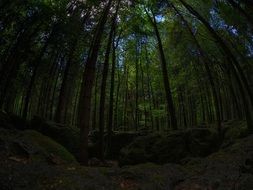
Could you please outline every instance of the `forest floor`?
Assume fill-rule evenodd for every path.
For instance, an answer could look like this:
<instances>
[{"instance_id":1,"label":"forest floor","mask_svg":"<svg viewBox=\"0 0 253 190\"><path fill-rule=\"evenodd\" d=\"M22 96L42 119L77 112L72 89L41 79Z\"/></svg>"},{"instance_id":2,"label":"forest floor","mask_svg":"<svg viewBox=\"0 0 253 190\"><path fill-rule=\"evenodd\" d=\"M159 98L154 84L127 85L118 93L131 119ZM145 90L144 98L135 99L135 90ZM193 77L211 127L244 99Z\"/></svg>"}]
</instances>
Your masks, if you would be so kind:
<instances>
[{"instance_id":1,"label":"forest floor","mask_svg":"<svg viewBox=\"0 0 253 190\"><path fill-rule=\"evenodd\" d=\"M249 190L253 189L253 135L247 135L229 142L223 142L219 150L205 157L188 157L183 159L178 163L168 163L159 165L154 163L145 163L129 166L118 167L116 163L111 163L109 167L86 167L80 166L72 154L68 152L65 148L48 137L38 132L31 130L24 130L10 129L11 124L7 125L8 121L1 118L0 137L0 190L102 190Z\"/></svg>"}]
</instances>

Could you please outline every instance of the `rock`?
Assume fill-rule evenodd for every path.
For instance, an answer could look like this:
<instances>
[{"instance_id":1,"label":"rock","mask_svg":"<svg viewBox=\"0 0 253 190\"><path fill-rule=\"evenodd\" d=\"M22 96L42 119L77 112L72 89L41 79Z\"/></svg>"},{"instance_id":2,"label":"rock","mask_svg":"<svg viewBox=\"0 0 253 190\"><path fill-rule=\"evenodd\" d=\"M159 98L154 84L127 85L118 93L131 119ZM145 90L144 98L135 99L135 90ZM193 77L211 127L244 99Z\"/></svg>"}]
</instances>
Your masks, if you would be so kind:
<instances>
[{"instance_id":1,"label":"rock","mask_svg":"<svg viewBox=\"0 0 253 190\"><path fill-rule=\"evenodd\" d=\"M155 156L153 155L152 154L152 150L153 146L158 140L162 138L163 137L159 134L151 134L153 135L144 136L136 138L131 144L121 149L119 160L119 164L122 165L131 165L148 162L153 160L151 158Z\"/></svg>"},{"instance_id":2,"label":"rock","mask_svg":"<svg viewBox=\"0 0 253 190\"><path fill-rule=\"evenodd\" d=\"M238 140L232 145L222 149L204 158L189 158L183 165L172 164L158 165L151 163L142 164L133 166L126 166L121 168L83 167L74 163L66 165L53 164L36 159L26 162L15 156L11 159L2 155L8 148L1 148L11 143L13 138L18 140L14 142L20 142L24 137L24 132L13 130L0 129L0 152L1 156L0 163L0 187L4 190L12 189L25 190L73 190L78 189L101 190L236 190L253 190L253 135ZM40 155L37 148L32 148L29 146L25 146L27 141L23 140L18 146L14 148L15 154L19 154L23 156L34 154L36 152ZM154 142L161 136L153 134ZM174 138L181 133L177 132L170 135ZM31 146L35 142L29 141ZM37 139L37 135L31 134ZM144 146L149 149L151 146ZM28 137L32 136L29 133Z\"/></svg>"},{"instance_id":3,"label":"rock","mask_svg":"<svg viewBox=\"0 0 253 190\"><path fill-rule=\"evenodd\" d=\"M80 130L76 128L71 128L57 123L51 122L39 117L35 116L31 122L31 129L35 130L53 139L62 145L78 159L79 153L79 146ZM131 143L133 139L140 135L139 133L131 132L116 132L118 133L113 133L112 137L112 141L110 149L108 149L106 157L109 159L118 159L120 150L125 146ZM98 157L99 143L98 141L99 137L99 132L96 130L90 131L89 136L89 158ZM105 144L107 144L107 136L105 133Z\"/></svg>"},{"instance_id":4,"label":"rock","mask_svg":"<svg viewBox=\"0 0 253 190\"><path fill-rule=\"evenodd\" d=\"M195 160L189 162L183 166L186 170L189 177L185 180L181 182L176 185L175 190L210 190L231 190L236 189L240 190L253 189L252 177L253 171L253 135L248 137L236 142L236 143L217 152L208 156L208 157Z\"/></svg>"},{"instance_id":5,"label":"rock","mask_svg":"<svg viewBox=\"0 0 253 190\"><path fill-rule=\"evenodd\" d=\"M181 159L186 157L189 153L187 151L185 136L185 133L182 131L178 131L176 132L172 132L168 135L162 138L159 138L157 142L153 145L151 150L152 154L152 159L151 161L159 164L172 163L178 163Z\"/></svg>"},{"instance_id":6,"label":"rock","mask_svg":"<svg viewBox=\"0 0 253 190\"><path fill-rule=\"evenodd\" d=\"M112 180L104 174L106 173L105 169L93 168L86 168L74 165L70 166L59 166L49 165L45 163L32 162L30 164L12 163L8 165L4 164L0 160L0 185L2 190L7 190L11 189L16 190L73 190L81 189L79 190L114 190L119 189L117 183Z\"/></svg>"},{"instance_id":7,"label":"rock","mask_svg":"<svg viewBox=\"0 0 253 190\"><path fill-rule=\"evenodd\" d=\"M63 146L77 158L78 158L79 152L79 145L80 133L79 129L75 128L66 127L66 126L59 124L53 122L47 121L39 117L34 117L31 121L31 128L51 138Z\"/></svg>"},{"instance_id":8,"label":"rock","mask_svg":"<svg viewBox=\"0 0 253 190\"><path fill-rule=\"evenodd\" d=\"M141 136L142 135L138 132L114 132L111 139L111 147L108 147L108 149L106 157L109 159L119 159L120 151L123 147L125 147L134 141L136 138Z\"/></svg>"},{"instance_id":9,"label":"rock","mask_svg":"<svg viewBox=\"0 0 253 190\"><path fill-rule=\"evenodd\" d=\"M43 163L33 162L29 164L24 164L16 162L9 164L4 164L0 160L0 183L1 189L36 190L73 190L77 189L98 190L170 190L176 184L184 179L184 173L181 167L176 165L157 166L157 165L148 163L132 167L126 167L122 169L118 168L115 169L111 168L99 168L83 167L74 165L68 166L56 166Z\"/></svg>"},{"instance_id":10,"label":"rock","mask_svg":"<svg viewBox=\"0 0 253 190\"><path fill-rule=\"evenodd\" d=\"M176 184L185 179L185 175L186 175L183 169L183 168L178 165L173 164L169 164L162 166L157 165L150 163L145 163L147 164L142 164L138 165L125 167L119 170L119 175L118 173L120 187L123 189L146 190L172 190L175 184Z\"/></svg>"},{"instance_id":11,"label":"rock","mask_svg":"<svg viewBox=\"0 0 253 190\"><path fill-rule=\"evenodd\" d=\"M105 143L104 141L105 147L105 153L106 159L117 160L119 159L120 151L122 148L130 144L136 138L141 136L143 134L139 132L113 132L112 134L110 147L106 146L108 145L108 135L106 132L104 136ZM99 156L98 151L99 153L99 131L95 130L89 132L89 155L92 159L92 157L97 157Z\"/></svg>"},{"instance_id":12,"label":"rock","mask_svg":"<svg viewBox=\"0 0 253 190\"><path fill-rule=\"evenodd\" d=\"M75 158L63 147L48 137L41 134L35 131L29 130L22 131L5 129L0 129L0 133L1 151L0 149L1 158L9 159L13 161L22 162L26 163L34 161L48 162L53 157L58 159L62 163L76 163Z\"/></svg>"},{"instance_id":13,"label":"rock","mask_svg":"<svg viewBox=\"0 0 253 190\"><path fill-rule=\"evenodd\" d=\"M77 158L79 157L79 147L80 129L68 127L61 124L46 120L38 116L34 116L30 123L20 117L13 114L7 113L3 111L0 111L0 127L2 128L23 130L28 129L34 130L39 132L51 138L57 142L62 145ZM124 147L130 144L135 138L145 134L142 132L113 132L111 141L112 139L111 147L106 149L106 159L119 159L120 150ZM94 157L98 157L98 147L99 131L91 131L89 135L89 156L90 158ZM107 144L107 134L105 134L105 144Z\"/></svg>"},{"instance_id":14,"label":"rock","mask_svg":"<svg viewBox=\"0 0 253 190\"><path fill-rule=\"evenodd\" d=\"M88 146L89 158L95 158L99 157L99 131L97 130L91 130L88 135Z\"/></svg>"},{"instance_id":15,"label":"rock","mask_svg":"<svg viewBox=\"0 0 253 190\"><path fill-rule=\"evenodd\" d=\"M176 131L170 132L167 136L155 135L150 135L142 137L137 138L133 143L126 147L121 150L120 161L120 165L129 165L150 162L161 164L170 163L179 163L183 159L187 157L201 157L209 155L213 152L218 150L221 142L217 133L213 130L205 128L196 128L192 129L189 129L185 131Z\"/></svg>"},{"instance_id":16,"label":"rock","mask_svg":"<svg viewBox=\"0 0 253 190\"><path fill-rule=\"evenodd\" d=\"M247 125L245 121L231 121L224 123L223 134L224 132L224 140L226 144L235 142L236 139L242 138L246 137L249 133L247 127Z\"/></svg>"},{"instance_id":17,"label":"rock","mask_svg":"<svg viewBox=\"0 0 253 190\"><path fill-rule=\"evenodd\" d=\"M201 157L206 156L218 150L221 144L221 140L216 130L204 128L196 128L194 129L188 129L186 132L185 136L186 140L186 144L187 148L190 153L190 156L197 157Z\"/></svg>"}]
</instances>

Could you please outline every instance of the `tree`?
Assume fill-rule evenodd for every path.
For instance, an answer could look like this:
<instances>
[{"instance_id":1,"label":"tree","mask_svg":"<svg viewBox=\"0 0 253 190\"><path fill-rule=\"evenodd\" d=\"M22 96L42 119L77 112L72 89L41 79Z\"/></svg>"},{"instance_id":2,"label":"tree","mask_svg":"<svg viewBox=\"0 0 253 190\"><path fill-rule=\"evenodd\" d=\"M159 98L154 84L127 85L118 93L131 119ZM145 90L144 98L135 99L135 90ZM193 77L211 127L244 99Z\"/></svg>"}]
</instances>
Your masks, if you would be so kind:
<instances>
[{"instance_id":1,"label":"tree","mask_svg":"<svg viewBox=\"0 0 253 190\"><path fill-rule=\"evenodd\" d=\"M170 119L172 128L175 130L178 128L177 124L177 120L176 116L175 109L172 97L171 89L169 79L168 77L167 64L163 48L162 43L162 42L158 28L156 19L154 14L152 11L152 18L146 10L146 12L149 18L153 25L157 40L158 44L159 51L160 55L161 63L163 78L164 87L166 96L167 106L167 110L168 124L169 122L169 117Z\"/></svg>"},{"instance_id":2,"label":"tree","mask_svg":"<svg viewBox=\"0 0 253 190\"><path fill-rule=\"evenodd\" d=\"M85 66L85 68L83 76L81 89L79 101L78 122L78 123L80 130L80 162L85 165L89 164L88 163L88 136L90 125L90 115L91 109L90 111L91 101L91 94L93 86L95 76L96 66L96 62L98 57L98 53L100 48L102 36L109 12L112 2L112 0L109 0L102 14L95 32L87 60Z\"/></svg>"}]
</instances>

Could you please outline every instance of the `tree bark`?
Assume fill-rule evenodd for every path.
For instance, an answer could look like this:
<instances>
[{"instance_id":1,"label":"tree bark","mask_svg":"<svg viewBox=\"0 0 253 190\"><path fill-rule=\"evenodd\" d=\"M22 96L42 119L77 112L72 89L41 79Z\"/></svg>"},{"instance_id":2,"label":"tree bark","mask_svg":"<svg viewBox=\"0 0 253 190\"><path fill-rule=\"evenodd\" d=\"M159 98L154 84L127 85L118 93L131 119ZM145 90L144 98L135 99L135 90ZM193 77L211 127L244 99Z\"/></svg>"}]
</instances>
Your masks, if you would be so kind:
<instances>
[{"instance_id":1,"label":"tree bark","mask_svg":"<svg viewBox=\"0 0 253 190\"><path fill-rule=\"evenodd\" d=\"M81 164L86 165L88 164L88 135L90 126L91 98L92 90L95 77L96 67L96 63L98 56L99 48L100 50L101 41L104 29L112 2L112 0L109 0L109 1L104 10L101 17L93 39L93 43L92 43L89 55L86 62L85 69L83 75L80 95L79 102L78 120L78 124L80 129L80 157L79 159Z\"/></svg>"},{"instance_id":2,"label":"tree bark","mask_svg":"<svg viewBox=\"0 0 253 190\"><path fill-rule=\"evenodd\" d=\"M100 103L99 114L100 112L99 119L99 156L100 160L104 161L104 128L105 120L104 116L105 110L106 89L107 80L109 68L109 62L112 44L113 38L113 34L115 30L115 26L117 14L115 14L115 15L113 18L108 40L106 49L105 58L102 75L101 93L100 99Z\"/></svg>"},{"instance_id":3,"label":"tree bark","mask_svg":"<svg viewBox=\"0 0 253 190\"><path fill-rule=\"evenodd\" d=\"M251 131L253 131L253 119L251 115L250 106L248 105L247 96L247 94L250 100L250 105L253 106L253 96L247 80L239 63L236 58L227 46L223 39L222 39L210 25L201 15L188 4L183 0L179 0L186 9L192 14L198 18L205 26L212 36L216 41L215 42L221 47L224 52L227 59L227 61L226 68L232 72L238 84L239 90L241 94L241 98L242 98L245 109L246 109L245 112L248 128Z\"/></svg>"},{"instance_id":4,"label":"tree bark","mask_svg":"<svg viewBox=\"0 0 253 190\"><path fill-rule=\"evenodd\" d=\"M170 84L168 74L167 68L167 64L163 48L162 42L158 28L156 19L154 14L152 12L152 17L150 16L148 12L147 13L147 14L154 28L158 44L159 51L160 55L162 71L163 75L163 80L166 97L167 105L167 113L168 125L170 119L171 125L173 130L176 130L178 128L177 123L177 121L175 109L172 96Z\"/></svg>"}]
</instances>

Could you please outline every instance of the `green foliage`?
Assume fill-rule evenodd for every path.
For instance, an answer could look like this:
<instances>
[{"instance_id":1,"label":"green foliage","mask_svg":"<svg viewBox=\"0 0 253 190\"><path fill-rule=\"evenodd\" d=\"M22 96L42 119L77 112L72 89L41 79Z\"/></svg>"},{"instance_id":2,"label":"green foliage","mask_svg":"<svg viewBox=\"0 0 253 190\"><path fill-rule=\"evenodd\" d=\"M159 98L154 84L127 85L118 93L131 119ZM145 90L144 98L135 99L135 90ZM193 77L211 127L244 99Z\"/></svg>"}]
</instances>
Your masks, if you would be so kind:
<instances>
[{"instance_id":1,"label":"green foliage","mask_svg":"<svg viewBox=\"0 0 253 190\"><path fill-rule=\"evenodd\" d=\"M237 114L241 120L246 112L243 97L239 88L241 80L244 74L247 82L251 84L253 46L252 33L252 11L244 1L235 6L228 1L185 1L206 21L207 25L183 5L183 1L147 0L143 1L121 1L116 22L114 41L116 56L116 63L114 99L114 118L115 128L125 126L124 130L133 130L136 124L142 127L152 129L168 129L167 113L160 54L152 20L154 15L158 27L167 64L173 102L175 106L179 127L196 126L210 122L214 124L217 120L213 89L205 65L208 64L219 101L222 119L227 120L234 119ZM104 9L105 1L30 0L14 1L3 0L0 4L0 72L1 76L0 89L0 108L23 116L25 104L28 105L28 119L36 114L51 120L55 118L59 102L59 98L63 90L66 102L64 110L65 120L61 121L70 125L77 125L78 101L80 97L82 78L86 60L93 45L95 34ZM97 64L94 68L97 76L93 88L91 108L92 116L92 126L96 129L99 116L100 85L102 78L102 71L108 35L112 24L112 17L115 12L117 1L113 1L104 30L99 32L103 33L103 38L99 52ZM223 41L228 49L238 62L237 64L231 62L230 58L208 29L208 24ZM109 109L109 98L110 88L106 89L106 114ZM245 79L242 85L247 89ZM114 56L110 56L111 63ZM234 74L232 67L236 67ZM108 83L112 80L108 76ZM244 96L249 97L250 93Z\"/></svg>"}]
</instances>

